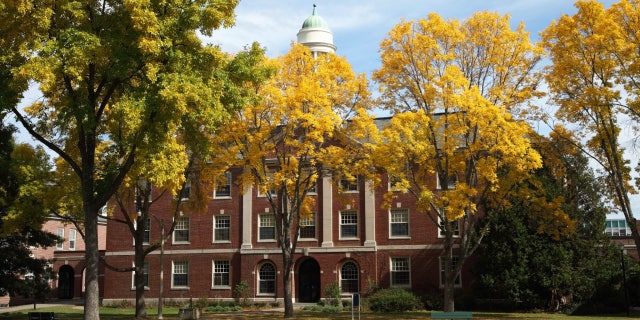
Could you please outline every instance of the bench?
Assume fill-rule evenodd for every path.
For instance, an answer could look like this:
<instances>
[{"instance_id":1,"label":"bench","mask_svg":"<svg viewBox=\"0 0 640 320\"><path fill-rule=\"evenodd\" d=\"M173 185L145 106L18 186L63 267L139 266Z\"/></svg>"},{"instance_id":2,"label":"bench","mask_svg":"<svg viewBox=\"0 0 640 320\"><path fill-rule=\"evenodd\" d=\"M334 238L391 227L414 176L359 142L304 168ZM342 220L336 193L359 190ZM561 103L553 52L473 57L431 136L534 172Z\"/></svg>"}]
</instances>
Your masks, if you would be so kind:
<instances>
[{"instance_id":1,"label":"bench","mask_svg":"<svg viewBox=\"0 0 640 320\"><path fill-rule=\"evenodd\" d=\"M54 312L29 312L28 314L29 320L55 320Z\"/></svg>"},{"instance_id":2,"label":"bench","mask_svg":"<svg viewBox=\"0 0 640 320\"><path fill-rule=\"evenodd\" d=\"M431 314L431 318L434 319L472 319L472 312L465 311L447 312L432 311Z\"/></svg>"}]
</instances>

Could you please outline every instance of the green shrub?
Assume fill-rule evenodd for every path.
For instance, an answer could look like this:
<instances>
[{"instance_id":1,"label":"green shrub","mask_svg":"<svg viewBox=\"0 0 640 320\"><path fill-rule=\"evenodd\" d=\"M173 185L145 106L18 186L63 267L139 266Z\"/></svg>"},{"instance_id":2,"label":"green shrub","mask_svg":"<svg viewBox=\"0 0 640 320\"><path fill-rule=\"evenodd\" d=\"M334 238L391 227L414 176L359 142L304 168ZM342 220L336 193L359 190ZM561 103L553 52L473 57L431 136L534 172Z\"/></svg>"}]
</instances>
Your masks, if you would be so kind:
<instances>
[{"instance_id":1,"label":"green shrub","mask_svg":"<svg viewBox=\"0 0 640 320\"><path fill-rule=\"evenodd\" d=\"M337 282L333 282L326 286L324 292L325 290L325 298L327 305L332 306L339 306L341 301L341 291L339 286Z\"/></svg>"},{"instance_id":2,"label":"green shrub","mask_svg":"<svg viewBox=\"0 0 640 320\"><path fill-rule=\"evenodd\" d=\"M421 303L418 297L403 289L393 288L395 289L382 289L371 295L368 300L369 308L371 311L378 312L401 312L410 311L420 308Z\"/></svg>"},{"instance_id":3,"label":"green shrub","mask_svg":"<svg viewBox=\"0 0 640 320\"><path fill-rule=\"evenodd\" d=\"M249 293L249 286L248 282L246 280L242 281L234 287L233 294L236 301L236 303L238 303L244 306L248 305Z\"/></svg>"},{"instance_id":4,"label":"green shrub","mask_svg":"<svg viewBox=\"0 0 640 320\"><path fill-rule=\"evenodd\" d=\"M206 297L202 297L198 299L193 303L193 307L197 308L201 310L202 310L208 307L209 305L209 299Z\"/></svg>"}]
</instances>

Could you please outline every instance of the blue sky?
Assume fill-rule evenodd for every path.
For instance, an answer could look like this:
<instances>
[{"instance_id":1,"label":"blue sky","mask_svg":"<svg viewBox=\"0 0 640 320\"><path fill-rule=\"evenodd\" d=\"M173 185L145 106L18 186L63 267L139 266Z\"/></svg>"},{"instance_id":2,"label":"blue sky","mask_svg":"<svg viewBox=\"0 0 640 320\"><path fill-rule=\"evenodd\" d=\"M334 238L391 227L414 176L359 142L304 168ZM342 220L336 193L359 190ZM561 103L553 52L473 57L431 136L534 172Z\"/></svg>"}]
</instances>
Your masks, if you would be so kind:
<instances>
[{"instance_id":1,"label":"blue sky","mask_svg":"<svg viewBox=\"0 0 640 320\"><path fill-rule=\"evenodd\" d=\"M291 42L296 40L296 35L305 19L312 14L313 4L317 4L317 12L327 23L333 34L338 54L347 58L356 72L364 72L368 74L380 67L378 50L380 42L384 39L391 28L402 20L413 20L424 18L433 11L446 19L455 19L464 20L476 12L485 10L510 15L512 28L523 22L533 41L538 41L538 33L563 14L573 15L576 11L573 1L567 0L341 0L304 0L241 0L236 10L236 24L233 28L216 31L212 37L204 40L209 43L221 45L224 51L236 52L255 41L267 48L267 53L271 58L288 52ZM601 1L607 8L615 1Z\"/></svg>"},{"instance_id":2,"label":"blue sky","mask_svg":"<svg viewBox=\"0 0 640 320\"><path fill-rule=\"evenodd\" d=\"M227 52L236 52L255 41L266 47L268 56L273 57L286 53L289 49L305 19L312 14L313 4L317 4L317 13L326 21L334 36L334 43L337 47L337 54L346 57L356 72L364 72L369 75L380 66L379 45L391 28L402 20L415 20L427 17L428 14L434 12L446 19L455 19L464 20L477 11L487 11L510 15L512 28L523 22L533 42L539 41L539 33L564 14L573 15L577 11L572 0L341 0L304 0L241 0L236 10L236 25L229 29L218 30L209 38L204 38L207 43L219 45ZM636 163L639 154L632 149L630 138L627 142L628 157ZM633 212L640 212L640 196L632 196ZM618 0L599 1L609 7ZM372 89L375 95L374 85Z\"/></svg>"}]
</instances>

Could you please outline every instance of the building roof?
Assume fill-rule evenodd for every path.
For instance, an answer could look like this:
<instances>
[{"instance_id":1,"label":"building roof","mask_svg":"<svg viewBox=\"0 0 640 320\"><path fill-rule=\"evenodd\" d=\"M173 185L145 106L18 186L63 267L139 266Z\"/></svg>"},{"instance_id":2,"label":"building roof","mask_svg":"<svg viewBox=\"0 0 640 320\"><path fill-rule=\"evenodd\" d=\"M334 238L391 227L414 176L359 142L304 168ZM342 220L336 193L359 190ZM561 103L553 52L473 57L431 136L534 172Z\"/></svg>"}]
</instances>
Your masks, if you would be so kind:
<instances>
[{"instance_id":1,"label":"building roof","mask_svg":"<svg viewBox=\"0 0 640 320\"><path fill-rule=\"evenodd\" d=\"M313 10L312 15L307 18L303 23L302 28L316 28L329 29L327 24L323 18L316 14L316 7L317 7L314 3L313 8Z\"/></svg>"}]
</instances>

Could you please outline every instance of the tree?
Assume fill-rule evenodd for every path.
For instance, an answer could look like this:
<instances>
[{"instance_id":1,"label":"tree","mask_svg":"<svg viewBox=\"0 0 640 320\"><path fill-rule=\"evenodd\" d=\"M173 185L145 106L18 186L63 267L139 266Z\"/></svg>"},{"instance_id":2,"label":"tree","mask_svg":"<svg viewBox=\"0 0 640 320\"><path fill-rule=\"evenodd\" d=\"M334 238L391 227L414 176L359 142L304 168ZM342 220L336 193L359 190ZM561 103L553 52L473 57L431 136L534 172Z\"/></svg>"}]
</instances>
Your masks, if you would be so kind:
<instances>
[{"instance_id":1,"label":"tree","mask_svg":"<svg viewBox=\"0 0 640 320\"><path fill-rule=\"evenodd\" d=\"M638 16L638 2L623 0L606 10L601 3L594 1L579 1L574 4L579 10L574 16L563 16L548 27L542 34L543 44L552 62L547 71L546 78L549 88L551 101L557 104L559 108L554 114L557 119L575 125L574 129L585 144L584 149L603 171L607 181L603 186L619 211L623 214L631 229L632 235L637 248L640 253L640 236L631 206L629 195L638 192L632 185L631 164L624 156L625 150L622 144L624 138L621 134L623 129L624 117L631 120L631 129L636 132L640 117L638 98L639 55L638 50L640 43L637 38Z\"/></svg>"},{"instance_id":2,"label":"tree","mask_svg":"<svg viewBox=\"0 0 640 320\"><path fill-rule=\"evenodd\" d=\"M180 145L173 148L167 147L157 150L152 154L139 154L125 181L115 194L115 200L118 210L114 210L106 218L126 225L134 240L134 267L118 267L107 265L113 269L123 272L134 272L134 284L136 292L136 317L146 317L145 302L144 266L146 256L160 248L162 242L170 237L182 212L189 214L206 212L210 197L216 172L211 166L207 165L211 155L210 137L206 131L192 130L200 127L197 123L206 126L199 117L194 117L187 122L181 123L174 133L179 136ZM231 57L220 66L224 89L221 99L228 111L238 110L251 93L244 88L244 83L250 81L258 82L263 81L256 64L264 59L264 49L256 43ZM144 235L152 218L165 229L164 239L156 239L146 247ZM152 213L153 206L161 197L171 196L171 220L164 221L164 217ZM168 163L176 163L171 159L188 157L187 165L183 168L167 166ZM186 190L189 190L189 201L183 201ZM220 122L229 120L224 118Z\"/></svg>"},{"instance_id":3,"label":"tree","mask_svg":"<svg viewBox=\"0 0 640 320\"><path fill-rule=\"evenodd\" d=\"M177 127L196 117L204 127L187 126L187 130L214 131L214 125L226 114L220 99L223 86L218 77L218 64L225 59L218 47L204 47L196 31L209 35L215 28L232 26L236 1L158 2L136 1L69 1L63 3L33 0L29 1L3 3L0 18L7 22L0 27L0 58L1 74L10 76L2 81L8 87L0 89L3 110L11 110L18 120L33 137L59 156L75 176L82 212L86 247L85 296L85 319L99 319L98 260L97 224L98 212L109 200L125 178L139 153L152 154L163 147L180 148L179 135L174 134ZM38 84L43 98L23 110L16 107L15 100L33 83ZM168 164L181 170L186 166L186 157L181 157Z\"/></svg>"},{"instance_id":4,"label":"tree","mask_svg":"<svg viewBox=\"0 0 640 320\"><path fill-rule=\"evenodd\" d=\"M31 247L51 247L59 240L56 235L41 231L45 216L42 209L44 205L42 196L46 190L47 175L50 175L50 167L46 153L41 149L35 149L26 144L15 145L12 136L14 129L3 124L0 127L0 262L3 266L0 272L0 295L16 294L43 300L50 289L49 281L55 277L53 271L49 266L49 261L44 259L31 257Z\"/></svg>"},{"instance_id":5,"label":"tree","mask_svg":"<svg viewBox=\"0 0 640 320\"><path fill-rule=\"evenodd\" d=\"M568 141L572 137L560 136L552 133L551 139L537 137L536 147L543 156L544 166L528 179L516 187L510 206L494 209L489 203L486 210L491 212L492 229L479 249L477 268L479 279L476 287L480 295L487 298L507 300L515 309L548 309L555 312L562 308L591 302L598 290L610 285L619 269L618 251L604 233L606 209L603 193L586 157ZM552 202L559 201L559 208L571 222L562 222L569 230L559 233L551 226L548 208L537 205L537 198L546 198Z\"/></svg>"},{"instance_id":6,"label":"tree","mask_svg":"<svg viewBox=\"0 0 640 320\"><path fill-rule=\"evenodd\" d=\"M420 208L444 235L444 310L454 311L454 282L466 260L476 249L488 227L478 229L478 205L498 187L500 170L507 167L513 170L511 177L521 177L541 165L540 156L532 147L527 137L532 131L526 123L513 118L512 113L538 94L535 89L540 77L532 71L539 58L539 52L532 46L522 24L514 32L509 28L508 17L482 11L461 23L457 20L445 21L435 13L415 22L402 22L395 26L381 45L382 68L374 73L374 79L380 83L382 101L387 109L395 112L394 117L381 134L381 142L376 148L378 163L395 181L396 188L414 195Z\"/></svg>"},{"instance_id":7,"label":"tree","mask_svg":"<svg viewBox=\"0 0 640 320\"><path fill-rule=\"evenodd\" d=\"M257 95L241 110L237 112L229 125L218 133L215 140L221 148L213 162L223 169L233 166L243 168L245 173L239 177L245 190L251 190L250 186L257 185L260 193L266 196L275 218L276 238L282 252L285 317L293 317L291 277L298 237L303 220L311 215L315 205L308 193L315 188L318 178L330 172L338 173L361 160L356 151L362 146L349 139L362 139L361 128L372 122L364 113L368 96L367 85L364 75L355 75L346 60L333 54L323 54L314 59L308 48L299 44L293 46L288 53L274 61L264 61L264 77L272 75L264 85L258 86L251 82Z\"/></svg>"}]
</instances>

